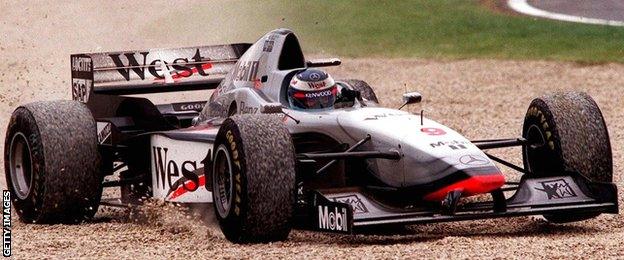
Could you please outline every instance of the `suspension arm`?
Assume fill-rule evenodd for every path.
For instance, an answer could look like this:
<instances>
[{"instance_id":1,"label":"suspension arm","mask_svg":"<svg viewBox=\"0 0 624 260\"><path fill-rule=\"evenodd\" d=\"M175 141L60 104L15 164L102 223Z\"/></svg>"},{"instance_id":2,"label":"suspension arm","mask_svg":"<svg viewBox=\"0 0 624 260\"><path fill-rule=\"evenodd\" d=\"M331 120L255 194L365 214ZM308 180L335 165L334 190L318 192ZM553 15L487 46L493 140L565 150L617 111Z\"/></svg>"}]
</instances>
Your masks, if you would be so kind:
<instances>
[{"instance_id":1,"label":"suspension arm","mask_svg":"<svg viewBox=\"0 0 624 260\"><path fill-rule=\"evenodd\" d=\"M509 139L502 139L482 140L478 140L470 141L474 144L479 148L482 149L490 149L510 147L530 145L530 143L527 139L521 138L513 138Z\"/></svg>"},{"instance_id":2,"label":"suspension arm","mask_svg":"<svg viewBox=\"0 0 624 260\"><path fill-rule=\"evenodd\" d=\"M332 159L336 160L343 159L368 159L372 158L391 159L396 160L401 158L400 152L393 150L384 152L380 151L365 151L347 152L325 153L306 153L298 154L297 158L301 160L312 159L312 160L319 159Z\"/></svg>"}]
</instances>

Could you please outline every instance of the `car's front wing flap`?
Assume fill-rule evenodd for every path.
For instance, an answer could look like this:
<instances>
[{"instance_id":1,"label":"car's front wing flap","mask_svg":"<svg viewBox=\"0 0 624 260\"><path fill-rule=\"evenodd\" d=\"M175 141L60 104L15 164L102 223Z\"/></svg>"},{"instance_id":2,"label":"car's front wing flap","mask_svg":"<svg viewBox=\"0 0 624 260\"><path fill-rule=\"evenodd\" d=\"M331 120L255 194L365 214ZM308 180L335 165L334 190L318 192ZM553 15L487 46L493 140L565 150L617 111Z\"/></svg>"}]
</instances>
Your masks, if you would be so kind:
<instances>
[{"instance_id":1,"label":"car's front wing flap","mask_svg":"<svg viewBox=\"0 0 624 260\"><path fill-rule=\"evenodd\" d=\"M353 221L354 219L352 206L347 203L328 199L325 196L318 192L313 192L306 204L302 206L300 214L296 217L296 221L299 227L305 229L336 233L352 233L353 229Z\"/></svg>"},{"instance_id":2,"label":"car's front wing flap","mask_svg":"<svg viewBox=\"0 0 624 260\"><path fill-rule=\"evenodd\" d=\"M510 197L504 201L504 208L496 207L494 201L468 203L457 206L455 213L444 213L443 208L429 205L407 208L398 208L386 205L376 200L363 189L357 189L326 191L315 192L313 199L308 207L310 214L304 226L312 230L349 233L356 227L389 224L411 224L481 219L530 215L559 214L583 214L618 213L617 187L612 183L605 183L591 182L579 175L567 175L565 176L538 178L523 178L519 183L516 192ZM345 224L339 228L337 224Z\"/></svg>"}]
</instances>

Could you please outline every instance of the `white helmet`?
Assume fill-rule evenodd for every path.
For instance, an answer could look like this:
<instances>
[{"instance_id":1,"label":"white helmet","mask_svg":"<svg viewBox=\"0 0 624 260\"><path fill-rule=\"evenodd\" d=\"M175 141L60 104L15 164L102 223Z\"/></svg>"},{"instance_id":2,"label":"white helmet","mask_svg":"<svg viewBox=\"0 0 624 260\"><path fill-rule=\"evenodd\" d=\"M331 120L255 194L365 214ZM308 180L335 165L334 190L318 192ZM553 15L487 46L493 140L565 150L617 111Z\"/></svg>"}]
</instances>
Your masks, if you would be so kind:
<instances>
[{"instance_id":1,"label":"white helmet","mask_svg":"<svg viewBox=\"0 0 624 260\"><path fill-rule=\"evenodd\" d=\"M337 89L335 82L329 74L321 70L315 69L307 69L296 74L292 79L289 85L288 92L289 103L292 108L301 109L323 109L332 108L336 99Z\"/></svg>"}]
</instances>

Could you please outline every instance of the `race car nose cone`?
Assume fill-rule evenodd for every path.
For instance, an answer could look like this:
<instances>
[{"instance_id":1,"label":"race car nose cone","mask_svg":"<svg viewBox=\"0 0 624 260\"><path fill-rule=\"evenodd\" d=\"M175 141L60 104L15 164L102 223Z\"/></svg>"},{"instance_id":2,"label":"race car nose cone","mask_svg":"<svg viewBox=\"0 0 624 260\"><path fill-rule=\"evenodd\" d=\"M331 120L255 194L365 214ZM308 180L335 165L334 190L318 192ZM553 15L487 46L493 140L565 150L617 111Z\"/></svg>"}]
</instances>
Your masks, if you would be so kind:
<instances>
[{"instance_id":1,"label":"race car nose cone","mask_svg":"<svg viewBox=\"0 0 624 260\"><path fill-rule=\"evenodd\" d=\"M440 201L444 199L450 191L461 191L463 197L479 194L488 193L499 188L504 185L505 179L501 172L493 172L491 173L481 173L478 175L473 175L465 179L453 183L426 195L423 199L430 201Z\"/></svg>"}]
</instances>

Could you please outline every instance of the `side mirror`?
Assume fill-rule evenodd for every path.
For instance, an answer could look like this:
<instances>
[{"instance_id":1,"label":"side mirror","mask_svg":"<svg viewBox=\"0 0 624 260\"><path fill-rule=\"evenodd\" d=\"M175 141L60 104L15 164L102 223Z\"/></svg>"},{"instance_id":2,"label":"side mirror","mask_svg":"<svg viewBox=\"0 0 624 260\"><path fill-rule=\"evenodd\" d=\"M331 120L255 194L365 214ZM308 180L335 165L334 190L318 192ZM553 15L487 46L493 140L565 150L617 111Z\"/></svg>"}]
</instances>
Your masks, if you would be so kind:
<instances>
[{"instance_id":1,"label":"side mirror","mask_svg":"<svg viewBox=\"0 0 624 260\"><path fill-rule=\"evenodd\" d=\"M279 103L267 103L269 104L262 105L260 109L260 112L264 114L274 114L281 113L288 117L294 121L299 125L300 121L283 111L283 106Z\"/></svg>"},{"instance_id":2,"label":"side mirror","mask_svg":"<svg viewBox=\"0 0 624 260\"><path fill-rule=\"evenodd\" d=\"M306 66L309 67L320 67L337 66L341 64L341 60L337 58L330 58L328 59L322 59L312 60L306 61Z\"/></svg>"},{"instance_id":3,"label":"side mirror","mask_svg":"<svg viewBox=\"0 0 624 260\"><path fill-rule=\"evenodd\" d=\"M409 93L404 93L402 97L405 104L409 104L418 103L422 101L422 96L420 93L416 92L407 92Z\"/></svg>"},{"instance_id":4,"label":"side mirror","mask_svg":"<svg viewBox=\"0 0 624 260\"><path fill-rule=\"evenodd\" d=\"M422 101L422 96L420 93L416 92L407 92L409 93L404 93L402 96L404 102L399 109L403 108L406 105L411 104L418 103Z\"/></svg>"},{"instance_id":5,"label":"side mirror","mask_svg":"<svg viewBox=\"0 0 624 260\"><path fill-rule=\"evenodd\" d=\"M280 103L267 103L269 104L262 105L260 110L261 110L260 112L264 114L270 114L283 113L282 106Z\"/></svg>"}]
</instances>

